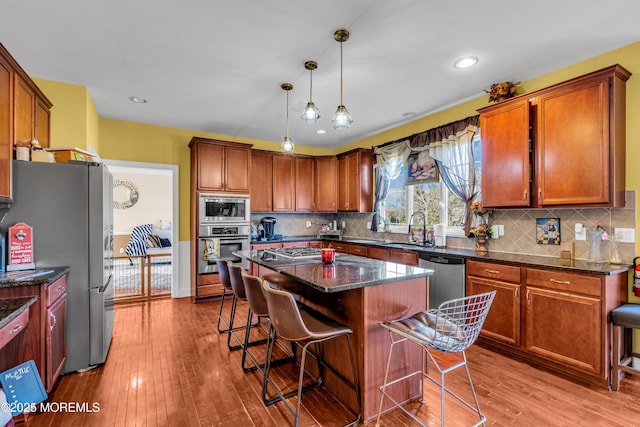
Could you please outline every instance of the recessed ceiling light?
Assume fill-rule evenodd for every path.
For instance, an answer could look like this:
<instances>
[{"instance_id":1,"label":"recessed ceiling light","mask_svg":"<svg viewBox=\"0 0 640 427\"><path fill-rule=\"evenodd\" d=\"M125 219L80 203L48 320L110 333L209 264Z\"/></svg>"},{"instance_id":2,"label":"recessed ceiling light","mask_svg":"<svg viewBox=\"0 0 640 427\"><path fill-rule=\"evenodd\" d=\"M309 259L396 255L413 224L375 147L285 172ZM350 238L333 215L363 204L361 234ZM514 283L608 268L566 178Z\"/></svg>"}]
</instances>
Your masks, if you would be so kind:
<instances>
[{"instance_id":1,"label":"recessed ceiling light","mask_svg":"<svg viewBox=\"0 0 640 427\"><path fill-rule=\"evenodd\" d=\"M326 134L326 130L320 129L319 129L315 132L318 134Z\"/></svg>"},{"instance_id":2,"label":"recessed ceiling light","mask_svg":"<svg viewBox=\"0 0 640 427\"><path fill-rule=\"evenodd\" d=\"M134 102L135 103L147 103L147 100L143 98L135 96L131 96L130 98L129 96L130 101Z\"/></svg>"},{"instance_id":3,"label":"recessed ceiling light","mask_svg":"<svg viewBox=\"0 0 640 427\"><path fill-rule=\"evenodd\" d=\"M478 62L478 58L474 57L465 57L458 60L454 63L454 67L457 68L462 69L471 67L477 64Z\"/></svg>"}]
</instances>

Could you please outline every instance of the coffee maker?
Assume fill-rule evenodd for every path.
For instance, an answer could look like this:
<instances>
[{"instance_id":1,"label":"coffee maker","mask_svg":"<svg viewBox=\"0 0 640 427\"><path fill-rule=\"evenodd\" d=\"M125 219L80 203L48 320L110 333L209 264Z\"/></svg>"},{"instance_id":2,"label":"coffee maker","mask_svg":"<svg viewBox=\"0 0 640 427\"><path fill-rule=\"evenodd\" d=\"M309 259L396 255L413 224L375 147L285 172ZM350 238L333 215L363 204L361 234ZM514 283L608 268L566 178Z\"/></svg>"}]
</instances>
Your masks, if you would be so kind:
<instances>
[{"instance_id":1,"label":"coffee maker","mask_svg":"<svg viewBox=\"0 0 640 427\"><path fill-rule=\"evenodd\" d=\"M263 234L262 238L265 240L277 240L279 236L275 234L275 224L277 223L277 219L273 217L264 217L260 219L263 230Z\"/></svg>"}]
</instances>

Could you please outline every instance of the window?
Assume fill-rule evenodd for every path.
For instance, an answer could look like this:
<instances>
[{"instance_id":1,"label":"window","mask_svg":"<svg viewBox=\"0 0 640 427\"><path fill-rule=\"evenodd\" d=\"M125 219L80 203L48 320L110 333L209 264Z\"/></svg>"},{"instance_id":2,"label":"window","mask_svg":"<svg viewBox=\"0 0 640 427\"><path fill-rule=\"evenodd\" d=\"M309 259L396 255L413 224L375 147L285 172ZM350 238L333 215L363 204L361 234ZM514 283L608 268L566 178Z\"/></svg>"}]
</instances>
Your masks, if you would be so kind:
<instances>
[{"instance_id":1,"label":"window","mask_svg":"<svg viewBox=\"0 0 640 427\"><path fill-rule=\"evenodd\" d=\"M392 233L407 233L409 220L413 212L421 211L426 213L428 228L436 224L443 223L447 225L447 235L458 236L464 236L463 225L465 206L463 202L452 194L441 179L437 182L414 185L405 185L405 174L401 173L397 179L391 181L387 196L380 209L382 216L390 227ZM481 149L478 131L472 143L472 148L477 182L479 187L480 179Z\"/></svg>"}]
</instances>

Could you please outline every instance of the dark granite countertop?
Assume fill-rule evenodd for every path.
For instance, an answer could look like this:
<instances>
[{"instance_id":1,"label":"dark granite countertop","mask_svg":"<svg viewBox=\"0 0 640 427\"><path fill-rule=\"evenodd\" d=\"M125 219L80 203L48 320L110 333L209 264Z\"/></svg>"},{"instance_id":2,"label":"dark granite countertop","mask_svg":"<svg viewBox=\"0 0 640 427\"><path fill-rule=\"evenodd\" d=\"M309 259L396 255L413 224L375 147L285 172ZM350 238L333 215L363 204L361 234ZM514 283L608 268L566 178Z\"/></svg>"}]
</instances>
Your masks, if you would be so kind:
<instances>
[{"instance_id":1,"label":"dark granite countertop","mask_svg":"<svg viewBox=\"0 0 640 427\"><path fill-rule=\"evenodd\" d=\"M26 270L9 272L0 274L0 288L37 285L52 283L61 277L69 271L69 267L63 266L58 267L40 267L33 270Z\"/></svg>"},{"instance_id":2,"label":"dark granite countertop","mask_svg":"<svg viewBox=\"0 0 640 427\"><path fill-rule=\"evenodd\" d=\"M32 296L30 297L4 298L0 298L0 328L2 328L14 319L31 305L38 300L36 296Z\"/></svg>"},{"instance_id":3,"label":"dark granite countertop","mask_svg":"<svg viewBox=\"0 0 640 427\"><path fill-rule=\"evenodd\" d=\"M551 268L562 270L592 274L609 275L624 273L630 270L633 266L629 264L621 264L617 265L606 263L598 264L588 263L584 260L563 260L557 257L536 256L527 254L506 253L490 251L486 254L481 254L469 249L443 248L432 248L414 244L378 241L369 239L359 239L355 237L345 237L335 241L341 243L380 247L384 248L410 250L417 252L423 260L432 255L440 255L459 256L468 259L492 261L524 266ZM266 242L252 241L252 243L271 243L305 241L313 240L334 241L329 239L320 239L315 236L285 236L282 240Z\"/></svg>"},{"instance_id":4,"label":"dark granite countertop","mask_svg":"<svg viewBox=\"0 0 640 427\"><path fill-rule=\"evenodd\" d=\"M239 251L234 253L244 258L296 280L304 283L319 291L329 293L342 291L418 278L427 277L433 274L433 270L376 260L364 257L340 253L336 254L335 263L324 266L319 258L293 259L279 256L260 250L255 251Z\"/></svg>"}]
</instances>

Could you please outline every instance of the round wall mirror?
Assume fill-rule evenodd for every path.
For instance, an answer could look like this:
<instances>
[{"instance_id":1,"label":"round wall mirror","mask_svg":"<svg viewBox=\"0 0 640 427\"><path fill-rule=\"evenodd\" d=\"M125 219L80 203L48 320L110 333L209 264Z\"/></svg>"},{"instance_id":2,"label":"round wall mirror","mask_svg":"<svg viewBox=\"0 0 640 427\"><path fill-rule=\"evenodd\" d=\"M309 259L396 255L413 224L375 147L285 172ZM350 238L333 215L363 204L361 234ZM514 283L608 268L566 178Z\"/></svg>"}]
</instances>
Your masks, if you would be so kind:
<instances>
[{"instance_id":1,"label":"round wall mirror","mask_svg":"<svg viewBox=\"0 0 640 427\"><path fill-rule=\"evenodd\" d=\"M126 209L134 206L138 199L138 189L134 183L125 179L116 179L113 184L113 205L115 209Z\"/></svg>"}]
</instances>

